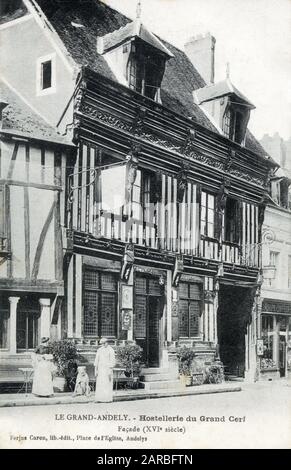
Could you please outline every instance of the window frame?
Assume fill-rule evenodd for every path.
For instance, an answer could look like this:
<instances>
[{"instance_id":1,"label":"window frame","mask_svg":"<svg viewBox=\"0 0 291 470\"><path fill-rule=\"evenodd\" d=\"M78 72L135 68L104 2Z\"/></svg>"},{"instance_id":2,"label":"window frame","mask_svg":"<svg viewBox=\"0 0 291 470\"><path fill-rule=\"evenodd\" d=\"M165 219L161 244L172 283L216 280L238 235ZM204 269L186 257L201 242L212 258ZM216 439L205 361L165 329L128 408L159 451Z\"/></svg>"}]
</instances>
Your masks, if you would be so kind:
<instances>
[{"instance_id":1,"label":"window frame","mask_svg":"<svg viewBox=\"0 0 291 470\"><path fill-rule=\"evenodd\" d=\"M224 210L223 236L223 242L228 243L239 246L241 242L241 233L239 220L240 214L239 215L240 207L240 201L232 197L227 197L227 198ZM227 215L227 206L229 202L229 201L233 201L235 204L235 208L234 212L233 217L231 220L234 227L234 240L230 240L231 237L227 237L228 224L227 223L228 220ZM231 227L230 229L230 235L232 232Z\"/></svg>"},{"instance_id":2,"label":"window frame","mask_svg":"<svg viewBox=\"0 0 291 470\"><path fill-rule=\"evenodd\" d=\"M179 283L178 292L179 297L178 306L178 334L180 339L200 338L201 318L203 311L203 288L201 284L196 282L182 281ZM190 331L191 327L190 322L190 306L191 302L198 302L200 312L198 316L198 334L193 336L190 335ZM188 309L187 316L187 322L188 336L180 336L180 300L187 301L188 306L187 311ZM191 285L196 285L199 287L200 297L199 299L191 298L190 291ZM179 288L181 284L186 284L187 286L188 293L187 297L181 295Z\"/></svg>"},{"instance_id":3,"label":"window frame","mask_svg":"<svg viewBox=\"0 0 291 470\"><path fill-rule=\"evenodd\" d=\"M119 331L118 323L119 319L118 315L119 305L119 290L118 273L116 272L99 269L91 266L84 266L83 271L82 281L83 286L82 305L82 337L90 339L99 338L103 335L102 330L102 294L105 293L114 294L114 299L116 320L115 329L115 336L107 335L105 336L111 339L118 339L118 329ZM97 296L97 329L96 327L97 333L90 335L84 333L85 317L85 292L95 292ZM115 281L116 285L116 290L106 290L102 289L102 275L107 273L112 275ZM98 283L97 287L86 285L85 278L85 272L93 272L98 274Z\"/></svg>"},{"instance_id":4,"label":"window frame","mask_svg":"<svg viewBox=\"0 0 291 470\"><path fill-rule=\"evenodd\" d=\"M215 208L216 204L216 195L210 192L203 190L201 191L200 210L200 235L203 239L204 236L206 239L210 239L214 240L215 238L215 232L216 216L216 212ZM208 213L209 207L209 200L208 202L209 197L213 197L213 208L210 208L213 212L213 223L209 222L209 211ZM203 232L202 231L202 208L205 207L205 228L207 229L207 233ZM206 198L206 204L204 207L202 204L203 197L203 193L205 194ZM213 231L212 235L209 234L209 224L213 226Z\"/></svg>"},{"instance_id":5,"label":"window frame","mask_svg":"<svg viewBox=\"0 0 291 470\"><path fill-rule=\"evenodd\" d=\"M55 93L56 91L56 53L52 53L38 58L36 64L36 92L37 96L43 96ZM43 64L48 63L46 62L51 62L51 86L45 89L42 87L43 79Z\"/></svg>"}]
</instances>

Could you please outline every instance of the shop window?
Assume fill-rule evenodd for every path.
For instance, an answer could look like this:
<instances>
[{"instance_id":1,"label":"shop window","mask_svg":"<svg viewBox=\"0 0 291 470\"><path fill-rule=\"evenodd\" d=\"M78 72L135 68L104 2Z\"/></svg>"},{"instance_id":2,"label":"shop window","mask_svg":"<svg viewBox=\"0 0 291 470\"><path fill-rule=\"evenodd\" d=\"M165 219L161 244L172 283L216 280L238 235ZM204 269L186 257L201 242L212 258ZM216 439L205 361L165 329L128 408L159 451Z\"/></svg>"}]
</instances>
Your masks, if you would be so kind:
<instances>
[{"instance_id":1,"label":"shop window","mask_svg":"<svg viewBox=\"0 0 291 470\"><path fill-rule=\"evenodd\" d=\"M117 333L117 306L118 284L116 275L112 273L98 271L87 267L84 272L84 291L83 304L84 308L83 312L83 335L86 337L99 337L103 336L110 337L116 337Z\"/></svg>"},{"instance_id":2,"label":"shop window","mask_svg":"<svg viewBox=\"0 0 291 470\"><path fill-rule=\"evenodd\" d=\"M195 337L199 336L200 332L201 301L201 292L200 285L198 284L180 282L179 285L179 338L188 338Z\"/></svg>"},{"instance_id":3,"label":"shop window","mask_svg":"<svg viewBox=\"0 0 291 470\"><path fill-rule=\"evenodd\" d=\"M224 239L225 241L238 244L240 240L239 227L239 204L237 200L231 198L227 198L224 215Z\"/></svg>"},{"instance_id":4,"label":"shop window","mask_svg":"<svg viewBox=\"0 0 291 470\"><path fill-rule=\"evenodd\" d=\"M202 191L201 196L201 225L200 223L201 230L201 234L207 237L212 238L214 237L214 231L215 209L215 196L206 192Z\"/></svg>"},{"instance_id":5,"label":"shop window","mask_svg":"<svg viewBox=\"0 0 291 470\"><path fill-rule=\"evenodd\" d=\"M269 315L263 315L262 318L262 329L263 349L264 347L263 354L263 358L271 361L273 358L273 343L274 327L274 323L273 316Z\"/></svg>"}]
</instances>

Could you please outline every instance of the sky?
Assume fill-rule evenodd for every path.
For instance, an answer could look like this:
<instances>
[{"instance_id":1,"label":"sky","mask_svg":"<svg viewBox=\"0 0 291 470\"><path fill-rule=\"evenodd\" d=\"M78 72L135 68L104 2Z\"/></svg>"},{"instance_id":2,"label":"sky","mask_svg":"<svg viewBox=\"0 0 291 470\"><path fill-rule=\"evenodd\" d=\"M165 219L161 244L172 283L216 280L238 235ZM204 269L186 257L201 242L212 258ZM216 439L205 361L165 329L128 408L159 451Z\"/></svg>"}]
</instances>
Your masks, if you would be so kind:
<instances>
[{"instance_id":1,"label":"sky","mask_svg":"<svg viewBox=\"0 0 291 470\"><path fill-rule=\"evenodd\" d=\"M142 0L142 21L153 32L182 49L187 39L198 34L209 32L216 38L216 47L215 82L226 78L226 63L230 63L230 79L249 99L257 108L252 112L249 124L249 128L259 140L266 133L273 135L276 131L285 139L289 139L291 135L291 0ZM135 18L137 0L102 0L108 4L131 18Z\"/></svg>"}]
</instances>

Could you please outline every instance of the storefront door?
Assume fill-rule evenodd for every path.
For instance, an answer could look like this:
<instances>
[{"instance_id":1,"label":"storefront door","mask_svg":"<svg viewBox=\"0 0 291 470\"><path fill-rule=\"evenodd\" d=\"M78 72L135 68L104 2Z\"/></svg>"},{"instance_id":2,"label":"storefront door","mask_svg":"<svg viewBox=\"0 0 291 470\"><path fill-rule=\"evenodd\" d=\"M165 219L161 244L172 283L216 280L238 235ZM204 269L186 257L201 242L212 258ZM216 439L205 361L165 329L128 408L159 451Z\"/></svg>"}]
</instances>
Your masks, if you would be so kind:
<instances>
[{"instance_id":1,"label":"storefront door","mask_svg":"<svg viewBox=\"0 0 291 470\"><path fill-rule=\"evenodd\" d=\"M158 367L160 363L161 321L163 306L163 290L158 281L158 278L137 275L135 281L135 293L134 316L134 338L137 344L141 346L143 350L143 361L147 367Z\"/></svg>"}]
</instances>

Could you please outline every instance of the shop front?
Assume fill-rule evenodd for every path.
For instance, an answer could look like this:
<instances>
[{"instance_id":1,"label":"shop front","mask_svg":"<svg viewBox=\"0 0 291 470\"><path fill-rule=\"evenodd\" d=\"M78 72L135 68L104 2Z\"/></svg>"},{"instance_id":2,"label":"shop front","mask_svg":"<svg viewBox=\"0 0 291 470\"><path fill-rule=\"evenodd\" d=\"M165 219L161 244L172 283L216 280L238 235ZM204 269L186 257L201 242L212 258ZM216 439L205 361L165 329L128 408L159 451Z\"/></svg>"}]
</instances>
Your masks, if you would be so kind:
<instances>
[{"instance_id":1,"label":"shop front","mask_svg":"<svg viewBox=\"0 0 291 470\"><path fill-rule=\"evenodd\" d=\"M262 305L262 316L261 320L262 330L263 349L261 358L260 359L260 375L262 379L273 380L271 379L287 378L291 370L291 302L268 299L264 299Z\"/></svg>"}]
</instances>

